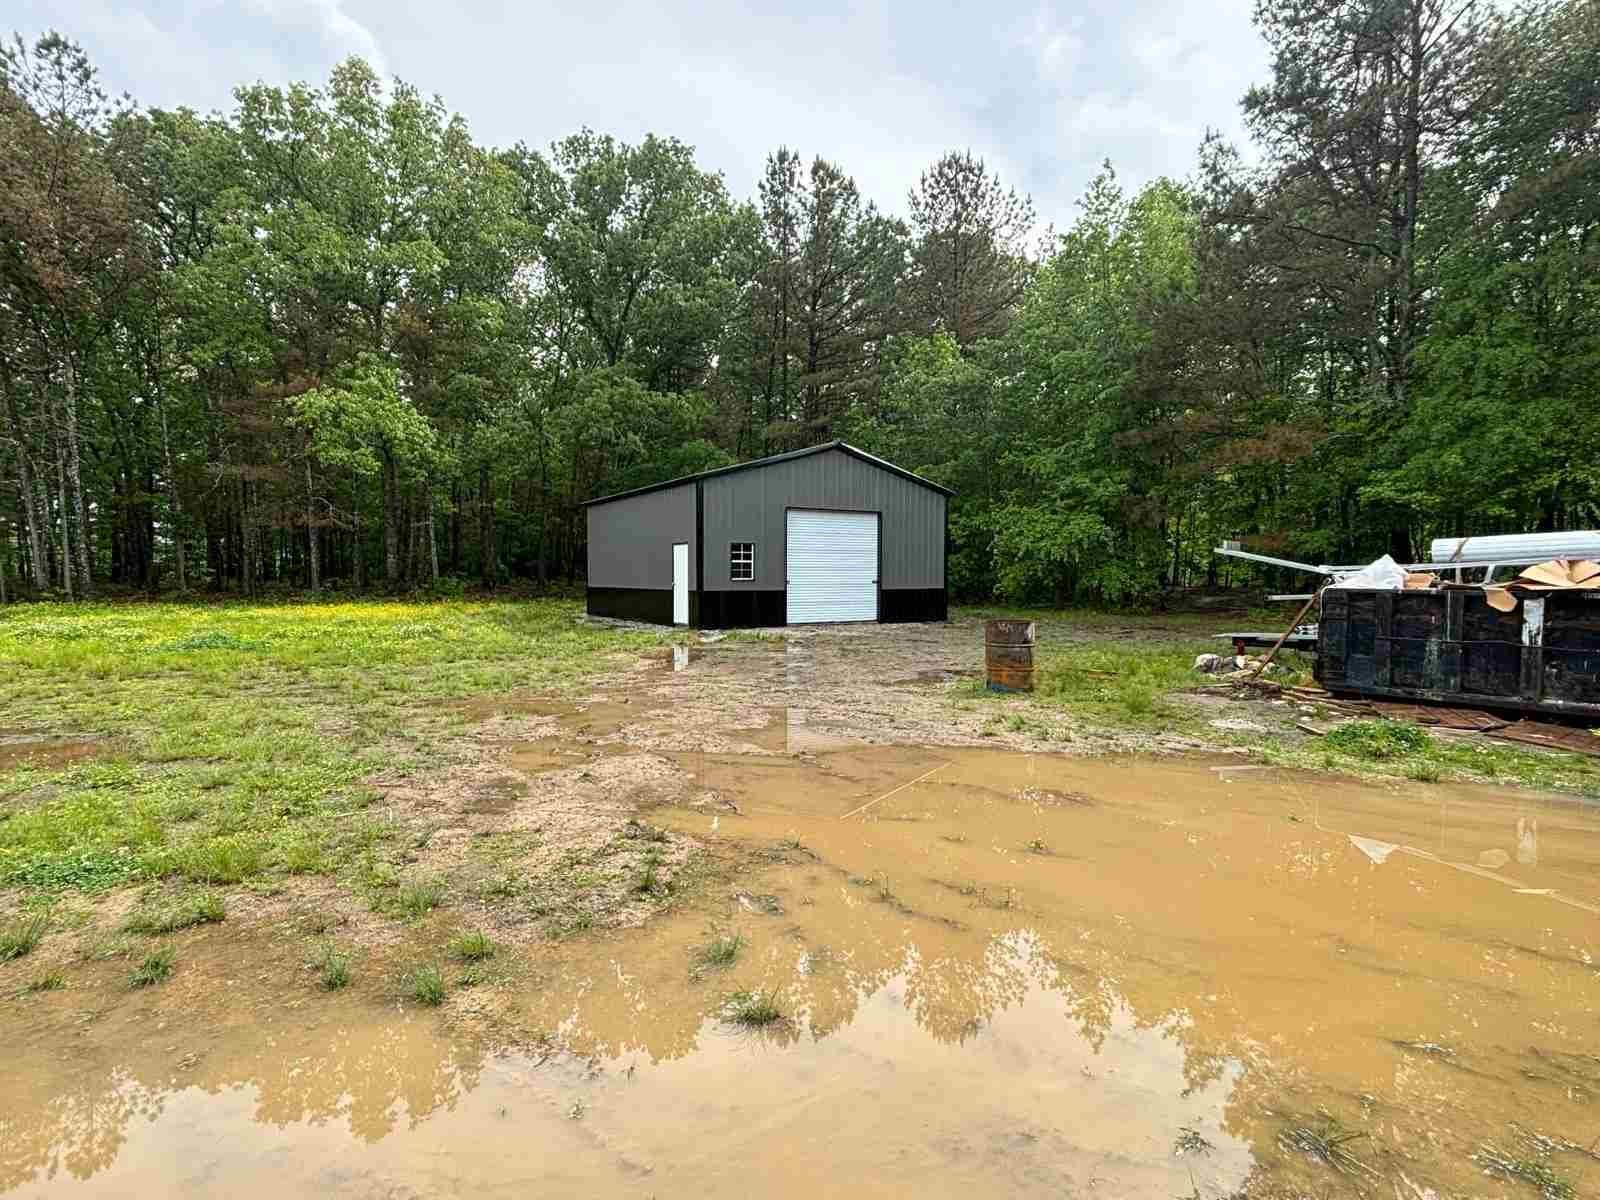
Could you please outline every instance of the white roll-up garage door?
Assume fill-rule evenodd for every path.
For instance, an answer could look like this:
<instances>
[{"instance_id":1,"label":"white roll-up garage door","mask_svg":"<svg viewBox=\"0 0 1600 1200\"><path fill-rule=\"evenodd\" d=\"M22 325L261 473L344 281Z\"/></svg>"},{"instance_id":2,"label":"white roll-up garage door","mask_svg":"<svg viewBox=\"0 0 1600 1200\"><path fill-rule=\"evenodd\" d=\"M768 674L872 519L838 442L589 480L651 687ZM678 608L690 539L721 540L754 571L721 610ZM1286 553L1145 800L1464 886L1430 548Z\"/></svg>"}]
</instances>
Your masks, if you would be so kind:
<instances>
[{"instance_id":1,"label":"white roll-up garage door","mask_svg":"<svg viewBox=\"0 0 1600 1200\"><path fill-rule=\"evenodd\" d=\"M866 513L790 510L787 514L787 622L792 623L877 620L877 606L879 515Z\"/></svg>"}]
</instances>

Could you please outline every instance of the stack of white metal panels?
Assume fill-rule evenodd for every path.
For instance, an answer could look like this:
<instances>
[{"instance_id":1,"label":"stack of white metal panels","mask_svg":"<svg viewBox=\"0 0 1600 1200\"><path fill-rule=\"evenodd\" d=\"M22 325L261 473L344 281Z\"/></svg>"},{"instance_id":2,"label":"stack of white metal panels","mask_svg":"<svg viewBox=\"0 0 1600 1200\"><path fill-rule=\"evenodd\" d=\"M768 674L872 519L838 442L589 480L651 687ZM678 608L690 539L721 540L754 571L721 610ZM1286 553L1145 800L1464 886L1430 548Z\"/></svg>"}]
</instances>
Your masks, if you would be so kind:
<instances>
[{"instance_id":1,"label":"stack of white metal panels","mask_svg":"<svg viewBox=\"0 0 1600 1200\"><path fill-rule=\"evenodd\" d=\"M1431 541L1430 556L1433 563L1446 563L1456 559L1467 561L1491 560L1507 564L1529 564L1555 559L1583 559L1600 560L1600 530L1567 532L1476 536L1468 538L1438 538Z\"/></svg>"}]
</instances>

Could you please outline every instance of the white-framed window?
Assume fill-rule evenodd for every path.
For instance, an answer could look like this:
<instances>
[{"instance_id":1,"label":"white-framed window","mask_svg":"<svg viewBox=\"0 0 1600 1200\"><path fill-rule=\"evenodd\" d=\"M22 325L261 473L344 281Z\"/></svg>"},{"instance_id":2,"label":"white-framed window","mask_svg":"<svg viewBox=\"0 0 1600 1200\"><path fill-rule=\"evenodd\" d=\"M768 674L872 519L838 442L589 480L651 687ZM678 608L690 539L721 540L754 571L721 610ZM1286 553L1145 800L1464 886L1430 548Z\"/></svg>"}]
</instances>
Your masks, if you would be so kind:
<instances>
[{"instance_id":1,"label":"white-framed window","mask_svg":"<svg viewBox=\"0 0 1600 1200\"><path fill-rule=\"evenodd\" d=\"M755 544L751 542L732 542L730 546L730 579L734 581L754 581Z\"/></svg>"}]
</instances>

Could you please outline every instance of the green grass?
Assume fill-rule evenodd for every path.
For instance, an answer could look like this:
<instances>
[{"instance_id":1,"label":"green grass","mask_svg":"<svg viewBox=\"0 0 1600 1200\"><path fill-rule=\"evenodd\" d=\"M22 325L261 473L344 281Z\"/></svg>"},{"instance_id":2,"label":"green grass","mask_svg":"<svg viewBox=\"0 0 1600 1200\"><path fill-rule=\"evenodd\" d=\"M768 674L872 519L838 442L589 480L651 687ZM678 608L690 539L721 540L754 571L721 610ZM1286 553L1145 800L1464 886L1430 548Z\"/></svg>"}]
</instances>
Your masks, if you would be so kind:
<instances>
[{"instance_id":1,"label":"green grass","mask_svg":"<svg viewBox=\"0 0 1600 1200\"><path fill-rule=\"evenodd\" d=\"M1427 733L1417 726L1408 722L1388 720L1358 720L1339 725L1324 735L1324 745L1350 757L1372 761L1384 761L1418 753L1426 749L1431 741Z\"/></svg>"},{"instance_id":2,"label":"green grass","mask_svg":"<svg viewBox=\"0 0 1600 1200\"><path fill-rule=\"evenodd\" d=\"M658 852L652 851L645 856L641 866L640 872L633 885L633 892L641 894L654 894L660 885L660 870L662 859Z\"/></svg>"},{"instance_id":3,"label":"green grass","mask_svg":"<svg viewBox=\"0 0 1600 1200\"><path fill-rule=\"evenodd\" d=\"M222 922L226 916L226 908L222 898L210 892L191 897L172 906L136 909L122 926L126 932L153 935L162 935L201 924Z\"/></svg>"},{"instance_id":4,"label":"green grass","mask_svg":"<svg viewBox=\"0 0 1600 1200\"><path fill-rule=\"evenodd\" d=\"M1225 648L1207 635L1222 629L1281 629L1291 613L1274 608L1237 617L1208 614L1147 614L1079 610L1031 611L972 608L961 610L962 618L1017 617L1039 621L1034 693L1001 695L987 692L980 677L953 686L948 694L959 707L993 710L980 732L987 737L1016 732L1044 741L1071 742L1074 729L1089 732L1177 733L1220 746L1247 747L1261 761L1275 765L1371 777L1404 778L1425 784L1449 780L1502 783L1600 796L1600 758L1496 742L1487 738L1436 738L1408 723L1380 720L1349 723L1320 738L1309 739L1272 716L1286 711L1263 703L1257 721L1270 727L1263 733L1222 734L1206 725L1213 712L1184 700L1184 691L1216 681L1192 670L1195 656ZM1309 683L1310 656L1281 652L1277 661L1296 670L1293 676L1274 676L1274 683Z\"/></svg>"},{"instance_id":5,"label":"green grass","mask_svg":"<svg viewBox=\"0 0 1600 1200\"><path fill-rule=\"evenodd\" d=\"M0 708L8 728L105 737L108 755L59 766L21 766L0 771L0 885L33 894L104 890L139 880L166 877L230 886L280 874L344 874L355 869L364 848L351 842L353 819L373 798L360 781L380 769L424 763L461 719L428 704L492 691L552 685L594 671L607 653L655 645L658 635L592 628L573 620L578 606L569 600L245 604L16 604L0 609Z\"/></svg>"},{"instance_id":6,"label":"green grass","mask_svg":"<svg viewBox=\"0 0 1600 1200\"><path fill-rule=\"evenodd\" d=\"M776 991L736 991L725 998L723 1016L732 1023L751 1028L759 1028L773 1025L784 1020L784 1014L777 1001Z\"/></svg>"},{"instance_id":7,"label":"green grass","mask_svg":"<svg viewBox=\"0 0 1600 1200\"><path fill-rule=\"evenodd\" d=\"M696 954L696 961L701 967L709 969L724 969L734 964L742 952L746 943L742 935L734 933L716 936L699 948Z\"/></svg>"},{"instance_id":8,"label":"green grass","mask_svg":"<svg viewBox=\"0 0 1600 1200\"><path fill-rule=\"evenodd\" d=\"M1574 1200L1578 1194L1575 1185L1551 1166L1545 1154L1521 1154L1505 1152L1490 1144L1486 1144L1472 1157L1488 1173L1527 1184L1537 1189L1544 1200Z\"/></svg>"},{"instance_id":9,"label":"green grass","mask_svg":"<svg viewBox=\"0 0 1600 1200\"><path fill-rule=\"evenodd\" d=\"M435 965L426 965L417 968L405 977L405 989L412 999L425 1006L434 1007L442 1003L446 994L446 985L440 968Z\"/></svg>"},{"instance_id":10,"label":"green grass","mask_svg":"<svg viewBox=\"0 0 1600 1200\"><path fill-rule=\"evenodd\" d=\"M60 970L52 970L35 977L26 984L23 991L28 994L59 990L65 986L65 976Z\"/></svg>"},{"instance_id":11,"label":"green grass","mask_svg":"<svg viewBox=\"0 0 1600 1200\"><path fill-rule=\"evenodd\" d=\"M497 951L497 945L483 931L468 931L456 936L449 944L449 951L453 957L465 962L476 962L493 957Z\"/></svg>"},{"instance_id":12,"label":"green grass","mask_svg":"<svg viewBox=\"0 0 1600 1200\"><path fill-rule=\"evenodd\" d=\"M394 899L393 908L402 915L414 919L420 918L437 908L443 903L445 892L444 884L437 880L422 880L405 884L400 887Z\"/></svg>"},{"instance_id":13,"label":"green grass","mask_svg":"<svg viewBox=\"0 0 1600 1200\"><path fill-rule=\"evenodd\" d=\"M1061 722L1045 719L1050 712L1093 725L1150 729L1193 723L1188 707L1173 699L1173 693L1207 682L1191 670L1196 655L1217 650L1204 640L1127 640L1081 641L1082 633L1062 628L1057 614L1035 650L1035 691L1025 696L1034 714L1006 713L1000 730L1029 734L1049 740L1063 740ZM989 692L982 678L973 678L951 689L954 697L1000 705L1019 696Z\"/></svg>"},{"instance_id":14,"label":"green grass","mask_svg":"<svg viewBox=\"0 0 1600 1200\"><path fill-rule=\"evenodd\" d=\"M150 952L133 971L129 978L130 986L137 988L155 985L168 979L172 972L175 957L172 948L164 946Z\"/></svg>"},{"instance_id":15,"label":"green grass","mask_svg":"<svg viewBox=\"0 0 1600 1200\"><path fill-rule=\"evenodd\" d=\"M42 939L48 925L48 915L41 912L22 919L0 931L0 962L26 956L34 950Z\"/></svg>"},{"instance_id":16,"label":"green grass","mask_svg":"<svg viewBox=\"0 0 1600 1200\"><path fill-rule=\"evenodd\" d=\"M328 945L323 950L312 964L318 972L320 985L324 990L331 991L341 990L348 985L350 979L349 960L348 956L339 952L335 947Z\"/></svg>"}]
</instances>

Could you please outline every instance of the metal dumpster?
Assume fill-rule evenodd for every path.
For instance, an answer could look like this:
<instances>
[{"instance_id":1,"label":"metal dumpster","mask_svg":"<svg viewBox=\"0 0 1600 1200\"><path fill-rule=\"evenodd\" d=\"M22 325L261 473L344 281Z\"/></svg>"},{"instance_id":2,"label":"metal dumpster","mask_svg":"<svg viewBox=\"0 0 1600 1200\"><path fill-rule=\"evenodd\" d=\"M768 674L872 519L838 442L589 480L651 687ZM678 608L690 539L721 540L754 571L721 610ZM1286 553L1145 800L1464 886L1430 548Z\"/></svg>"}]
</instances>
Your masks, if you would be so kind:
<instances>
[{"instance_id":1,"label":"metal dumpster","mask_svg":"<svg viewBox=\"0 0 1600 1200\"><path fill-rule=\"evenodd\" d=\"M1520 593L1516 608L1505 614L1488 605L1481 590L1469 587L1400 592L1329 588L1322 593L1315 676L1330 693L1591 717L1600 716L1600 590L1568 589Z\"/></svg>"}]
</instances>

